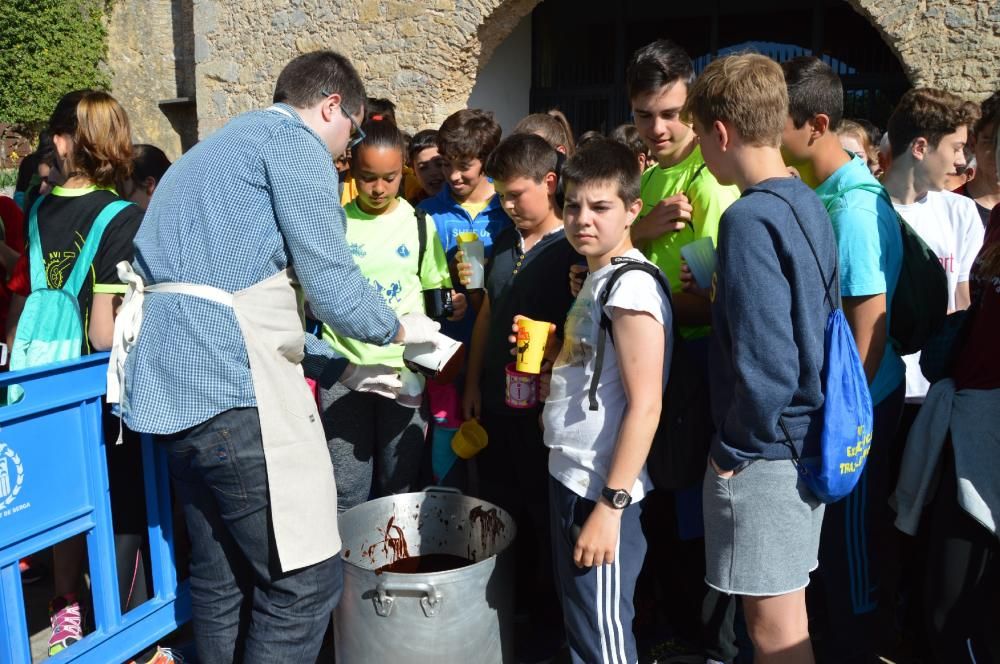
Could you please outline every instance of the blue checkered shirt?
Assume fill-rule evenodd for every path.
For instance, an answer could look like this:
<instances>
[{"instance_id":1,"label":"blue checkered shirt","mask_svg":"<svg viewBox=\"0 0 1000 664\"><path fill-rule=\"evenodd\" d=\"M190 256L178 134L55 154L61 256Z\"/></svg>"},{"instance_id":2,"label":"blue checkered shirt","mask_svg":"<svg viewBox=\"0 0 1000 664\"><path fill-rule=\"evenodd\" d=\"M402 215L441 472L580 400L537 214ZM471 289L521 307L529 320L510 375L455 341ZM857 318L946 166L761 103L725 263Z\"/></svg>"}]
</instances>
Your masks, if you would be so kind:
<instances>
[{"instance_id":1,"label":"blue checkered shirt","mask_svg":"<svg viewBox=\"0 0 1000 664\"><path fill-rule=\"evenodd\" d=\"M239 116L188 152L169 169L158 186L135 241L134 267L148 283L180 282L210 285L231 292L245 289L287 268L293 267L315 317L329 324L339 334L372 343L386 344L398 333L398 319L358 271L345 241L345 220L330 152L321 138L304 124L290 107L281 105L292 117L272 111L256 111ZM132 430L158 434L173 433L199 424L227 409L256 406L246 349L232 308L187 294L147 294L139 340L127 359L123 410L126 423ZM344 366L325 342L306 334L306 374L316 376Z\"/></svg>"}]
</instances>

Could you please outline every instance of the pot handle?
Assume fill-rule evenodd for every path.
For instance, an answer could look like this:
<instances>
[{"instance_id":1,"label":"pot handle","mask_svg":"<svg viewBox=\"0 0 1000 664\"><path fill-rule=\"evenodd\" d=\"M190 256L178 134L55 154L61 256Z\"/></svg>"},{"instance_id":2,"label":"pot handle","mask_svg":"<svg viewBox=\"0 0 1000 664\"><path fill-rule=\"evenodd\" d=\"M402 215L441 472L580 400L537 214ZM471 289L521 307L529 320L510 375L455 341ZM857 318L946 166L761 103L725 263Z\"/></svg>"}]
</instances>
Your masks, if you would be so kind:
<instances>
[{"instance_id":1,"label":"pot handle","mask_svg":"<svg viewBox=\"0 0 1000 664\"><path fill-rule=\"evenodd\" d=\"M376 593L373 599L376 613L384 618L389 616L395 601L392 593L419 593L423 595L420 600L423 611L428 618L436 616L440 609L442 598L442 594L436 587L429 583L419 582L405 582L383 581L376 586Z\"/></svg>"},{"instance_id":2,"label":"pot handle","mask_svg":"<svg viewBox=\"0 0 1000 664\"><path fill-rule=\"evenodd\" d=\"M459 495L464 495L461 490L453 487L432 485L423 489L423 493L445 493Z\"/></svg>"}]
</instances>

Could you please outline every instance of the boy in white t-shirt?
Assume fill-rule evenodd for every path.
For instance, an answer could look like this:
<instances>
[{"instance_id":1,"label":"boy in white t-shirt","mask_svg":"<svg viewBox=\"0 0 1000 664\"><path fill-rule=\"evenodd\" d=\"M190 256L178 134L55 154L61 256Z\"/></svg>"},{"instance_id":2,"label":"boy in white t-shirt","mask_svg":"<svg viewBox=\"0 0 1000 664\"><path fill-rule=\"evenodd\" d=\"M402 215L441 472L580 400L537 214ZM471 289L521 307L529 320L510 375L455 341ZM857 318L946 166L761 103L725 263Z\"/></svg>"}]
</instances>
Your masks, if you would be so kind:
<instances>
[{"instance_id":1,"label":"boy in white t-shirt","mask_svg":"<svg viewBox=\"0 0 1000 664\"><path fill-rule=\"evenodd\" d=\"M899 213L939 258L948 280L948 312L970 307L970 268L983 243L983 227L974 200L944 190L948 174L965 165L964 149L973 118L960 98L944 91L924 88L911 90L904 95L889 119L887 131L891 160L882 182ZM909 432L930 385L921 372L918 353L902 357L906 366L906 398L894 446L895 466L904 452ZM921 588L923 581L917 569L904 569L899 585L913 590ZM904 635L923 633L926 628L922 623L912 624L907 620L902 627ZM883 597L892 597L894 589L886 583L879 589ZM913 554L917 560L926 554L925 550ZM890 482L893 487L897 478L892 476ZM892 579L892 574L885 574L883 578Z\"/></svg>"},{"instance_id":2,"label":"boy in white t-shirt","mask_svg":"<svg viewBox=\"0 0 1000 664\"><path fill-rule=\"evenodd\" d=\"M909 91L900 101L889 120L888 129L893 161L882 181L896 209L938 257L947 275L949 290L948 313L970 307L969 278L971 266L983 243L984 231L975 203L969 198L944 190L948 173L965 165L964 150L972 117L959 97L940 90L924 88ZM919 369L919 353L903 357L906 367L906 401L911 404L921 404L930 386Z\"/></svg>"},{"instance_id":3,"label":"boy in white t-shirt","mask_svg":"<svg viewBox=\"0 0 1000 664\"><path fill-rule=\"evenodd\" d=\"M602 310L598 300L612 273L621 266L612 259L624 257L648 264L630 240L630 226L642 208L639 173L630 149L608 139L595 139L568 160L561 174L565 187L564 227L568 240L587 259L589 274L566 319L564 343L552 372L550 391L543 413L545 444L549 447L550 499L552 548L572 662L637 662L637 652L631 624L634 614L632 598L647 546L640 524L643 497L653 487L644 466L659 419L673 341L669 332L672 321L669 299L652 275L636 270L623 274L613 287ZM595 369L602 312L611 320L611 334L606 340L593 411L588 393Z\"/></svg>"}]
</instances>

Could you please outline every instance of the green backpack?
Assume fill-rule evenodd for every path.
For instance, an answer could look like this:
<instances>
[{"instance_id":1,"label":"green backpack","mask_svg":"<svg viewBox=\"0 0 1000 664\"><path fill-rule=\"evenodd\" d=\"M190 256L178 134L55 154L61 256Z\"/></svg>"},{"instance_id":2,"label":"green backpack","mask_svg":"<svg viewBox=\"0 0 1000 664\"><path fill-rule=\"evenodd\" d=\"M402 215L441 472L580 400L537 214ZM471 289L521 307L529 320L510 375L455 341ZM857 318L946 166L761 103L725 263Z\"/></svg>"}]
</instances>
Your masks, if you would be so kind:
<instances>
[{"instance_id":1,"label":"green backpack","mask_svg":"<svg viewBox=\"0 0 1000 664\"><path fill-rule=\"evenodd\" d=\"M45 196L37 200L30 211L28 230L28 243L31 289L18 322L10 358L10 370L14 371L79 358L82 354L85 330L79 306L78 296L92 264L105 230L116 214L132 203L120 200L109 203L96 218L69 274L61 288L49 288L42 251L37 218L37 211ZM23 397L23 389L13 384L8 391L8 403L15 403Z\"/></svg>"},{"instance_id":2,"label":"green backpack","mask_svg":"<svg viewBox=\"0 0 1000 664\"><path fill-rule=\"evenodd\" d=\"M947 276L937 256L899 213L895 211L901 234L902 258L900 272L890 309L888 334L889 340L900 357L919 352L933 335L941 328L947 316L948 296L948 285ZM846 189L831 197L821 197L826 205L830 202L827 198L836 198L851 190L860 189L884 198L891 206L892 202L887 192L881 184L862 183Z\"/></svg>"}]
</instances>

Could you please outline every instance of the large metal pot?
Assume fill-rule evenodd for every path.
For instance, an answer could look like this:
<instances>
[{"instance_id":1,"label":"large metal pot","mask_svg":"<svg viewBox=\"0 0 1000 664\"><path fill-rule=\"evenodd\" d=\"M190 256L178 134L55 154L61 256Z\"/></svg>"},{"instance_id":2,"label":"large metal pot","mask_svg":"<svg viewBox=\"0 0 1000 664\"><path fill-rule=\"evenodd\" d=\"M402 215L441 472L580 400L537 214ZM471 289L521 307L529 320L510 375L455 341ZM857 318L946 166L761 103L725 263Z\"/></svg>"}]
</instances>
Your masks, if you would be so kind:
<instances>
[{"instance_id":1,"label":"large metal pot","mask_svg":"<svg viewBox=\"0 0 1000 664\"><path fill-rule=\"evenodd\" d=\"M339 522L343 543L344 591L334 615L336 658L337 664L449 664L474 661L478 664L501 664L513 661L512 623L513 613L513 561L509 552L516 531L512 516L490 503L462 495L455 490L433 488L423 492L396 495L370 501L342 513ZM445 553L472 561L465 566L443 571L404 573L380 570L401 559Z\"/></svg>"}]
</instances>

